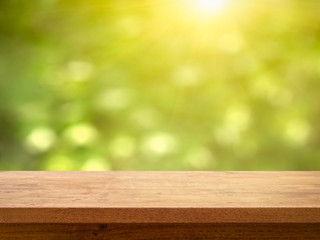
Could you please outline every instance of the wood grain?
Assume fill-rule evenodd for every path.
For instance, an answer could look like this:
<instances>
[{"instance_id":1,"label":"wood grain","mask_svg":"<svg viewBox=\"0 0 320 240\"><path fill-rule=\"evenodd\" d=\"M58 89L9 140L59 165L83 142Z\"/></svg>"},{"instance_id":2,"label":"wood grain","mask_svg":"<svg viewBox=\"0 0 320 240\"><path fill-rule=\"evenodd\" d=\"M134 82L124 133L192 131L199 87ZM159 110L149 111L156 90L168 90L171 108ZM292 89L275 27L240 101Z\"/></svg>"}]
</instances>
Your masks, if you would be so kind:
<instances>
[{"instance_id":1,"label":"wood grain","mask_svg":"<svg viewBox=\"0 0 320 240\"><path fill-rule=\"evenodd\" d=\"M78 240L273 240L320 240L320 224L0 224L0 232L1 240L71 240L69 239Z\"/></svg>"},{"instance_id":2,"label":"wood grain","mask_svg":"<svg viewBox=\"0 0 320 240\"><path fill-rule=\"evenodd\" d=\"M0 172L0 223L320 223L320 172Z\"/></svg>"}]
</instances>

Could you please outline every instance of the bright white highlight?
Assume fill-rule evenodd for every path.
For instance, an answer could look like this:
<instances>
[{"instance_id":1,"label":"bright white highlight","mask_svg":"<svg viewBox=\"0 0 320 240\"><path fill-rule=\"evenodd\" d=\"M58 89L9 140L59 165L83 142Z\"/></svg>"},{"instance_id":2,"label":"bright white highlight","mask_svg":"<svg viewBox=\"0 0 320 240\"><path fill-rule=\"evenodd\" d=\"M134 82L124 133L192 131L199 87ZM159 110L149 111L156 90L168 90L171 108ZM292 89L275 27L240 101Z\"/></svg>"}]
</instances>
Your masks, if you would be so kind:
<instances>
[{"instance_id":1,"label":"bright white highlight","mask_svg":"<svg viewBox=\"0 0 320 240\"><path fill-rule=\"evenodd\" d=\"M226 8L228 0L194 0L196 6L195 6L199 13L210 15L216 15L223 11Z\"/></svg>"}]
</instances>

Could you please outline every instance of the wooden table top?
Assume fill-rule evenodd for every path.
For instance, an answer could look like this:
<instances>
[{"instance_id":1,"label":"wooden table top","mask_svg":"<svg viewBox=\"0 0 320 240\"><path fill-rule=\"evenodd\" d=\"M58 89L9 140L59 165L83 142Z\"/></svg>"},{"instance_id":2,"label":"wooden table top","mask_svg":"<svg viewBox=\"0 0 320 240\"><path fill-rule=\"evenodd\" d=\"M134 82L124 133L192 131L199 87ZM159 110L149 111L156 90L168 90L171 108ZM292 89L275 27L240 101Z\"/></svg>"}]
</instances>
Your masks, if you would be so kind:
<instances>
[{"instance_id":1,"label":"wooden table top","mask_svg":"<svg viewBox=\"0 0 320 240\"><path fill-rule=\"evenodd\" d=\"M240 223L252 222L261 223L320 223L320 172L313 172L308 172L0 172L0 223L229 223L233 222Z\"/></svg>"}]
</instances>

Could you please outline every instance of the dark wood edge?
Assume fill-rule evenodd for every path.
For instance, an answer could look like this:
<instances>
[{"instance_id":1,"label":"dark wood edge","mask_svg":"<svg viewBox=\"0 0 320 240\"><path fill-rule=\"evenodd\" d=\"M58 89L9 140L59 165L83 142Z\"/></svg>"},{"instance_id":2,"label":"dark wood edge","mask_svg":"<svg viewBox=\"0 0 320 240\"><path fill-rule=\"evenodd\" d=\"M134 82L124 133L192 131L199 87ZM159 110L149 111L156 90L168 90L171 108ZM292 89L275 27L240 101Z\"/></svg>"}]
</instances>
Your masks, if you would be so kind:
<instances>
[{"instance_id":1,"label":"dark wood edge","mask_svg":"<svg viewBox=\"0 0 320 240\"><path fill-rule=\"evenodd\" d=\"M320 223L320 208L307 207L303 208L276 208L272 207L268 208L250 208L0 208L0 223Z\"/></svg>"},{"instance_id":2,"label":"dark wood edge","mask_svg":"<svg viewBox=\"0 0 320 240\"><path fill-rule=\"evenodd\" d=\"M319 240L320 232L320 224L310 224L305 223L299 224L266 224L248 223L234 224L231 223L227 224L0 224L0 235L1 240L68 240L72 239L85 240L172 240L263 240Z\"/></svg>"}]
</instances>

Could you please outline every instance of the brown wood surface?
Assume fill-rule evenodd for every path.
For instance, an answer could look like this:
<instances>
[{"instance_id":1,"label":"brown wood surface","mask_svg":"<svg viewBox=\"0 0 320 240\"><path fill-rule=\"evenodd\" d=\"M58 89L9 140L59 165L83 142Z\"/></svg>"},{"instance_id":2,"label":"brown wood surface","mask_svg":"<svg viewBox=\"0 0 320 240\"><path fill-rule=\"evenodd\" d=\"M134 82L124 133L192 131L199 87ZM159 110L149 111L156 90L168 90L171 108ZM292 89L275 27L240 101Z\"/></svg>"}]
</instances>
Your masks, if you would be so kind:
<instances>
[{"instance_id":1,"label":"brown wood surface","mask_svg":"<svg viewBox=\"0 0 320 240\"><path fill-rule=\"evenodd\" d=\"M0 172L0 223L320 223L320 172Z\"/></svg>"},{"instance_id":2,"label":"brown wood surface","mask_svg":"<svg viewBox=\"0 0 320 240\"><path fill-rule=\"evenodd\" d=\"M0 232L1 240L87 240L273 240L320 240L320 224L0 224Z\"/></svg>"}]
</instances>

